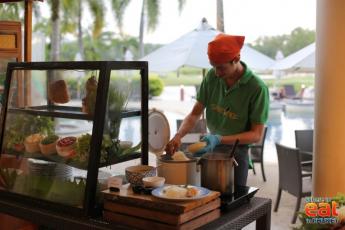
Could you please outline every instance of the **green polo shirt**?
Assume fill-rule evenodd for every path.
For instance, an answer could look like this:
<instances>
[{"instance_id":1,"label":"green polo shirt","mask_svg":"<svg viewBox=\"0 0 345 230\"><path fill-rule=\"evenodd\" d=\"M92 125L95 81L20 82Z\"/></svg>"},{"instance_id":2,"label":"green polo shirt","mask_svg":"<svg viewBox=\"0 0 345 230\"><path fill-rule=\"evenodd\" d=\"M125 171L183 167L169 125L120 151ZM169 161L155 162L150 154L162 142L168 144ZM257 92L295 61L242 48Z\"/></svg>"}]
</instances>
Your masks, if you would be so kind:
<instances>
[{"instance_id":1,"label":"green polo shirt","mask_svg":"<svg viewBox=\"0 0 345 230\"><path fill-rule=\"evenodd\" d=\"M268 118L269 104L269 94L268 89L264 82L257 76L242 62L241 62L245 69L243 76L230 89L222 78L216 77L214 69L210 70L202 82L198 93L197 94L197 100L205 106L206 110L206 117L207 125L211 133L222 135L231 135L251 130L251 124L265 124Z\"/></svg>"}]
</instances>

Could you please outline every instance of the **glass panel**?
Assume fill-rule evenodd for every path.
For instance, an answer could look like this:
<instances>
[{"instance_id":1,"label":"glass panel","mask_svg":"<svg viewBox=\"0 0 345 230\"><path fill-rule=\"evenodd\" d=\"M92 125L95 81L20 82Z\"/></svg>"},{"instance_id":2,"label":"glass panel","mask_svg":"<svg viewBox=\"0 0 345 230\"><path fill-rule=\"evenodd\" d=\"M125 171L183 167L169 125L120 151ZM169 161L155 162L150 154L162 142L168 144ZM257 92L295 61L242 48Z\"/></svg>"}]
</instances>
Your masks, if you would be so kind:
<instances>
[{"instance_id":1,"label":"glass panel","mask_svg":"<svg viewBox=\"0 0 345 230\"><path fill-rule=\"evenodd\" d=\"M111 74L110 84L108 94L107 108L102 146L101 155L101 166L105 161L108 166L99 170L99 183L105 182L107 177L118 174L117 165L114 167L109 166L117 163L136 158L141 157L141 80L140 71L136 70L117 71L113 70ZM103 188L106 188L106 184L103 184ZM130 163L125 162L130 165Z\"/></svg>"},{"instance_id":2,"label":"glass panel","mask_svg":"<svg viewBox=\"0 0 345 230\"><path fill-rule=\"evenodd\" d=\"M1 108L3 95L4 89L4 84L6 76L7 64L10 62L15 62L16 60L15 58L11 58L7 59L3 58L0 58L0 110Z\"/></svg>"},{"instance_id":3,"label":"glass panel","mask_svg":"<svg viewBox=\"0 0 345 230\"><path fill-rule=\"evenodd\" d=\"M92 137L93 119L97 89L98 73L94 71L79 71L61 70L57 71L33 70L14 71L12 76L8 109L5 124L4 140L0 164L0 188L16 193L78 207L82 207L84 195L91 137Z\"/></svg>"}]
</instances>

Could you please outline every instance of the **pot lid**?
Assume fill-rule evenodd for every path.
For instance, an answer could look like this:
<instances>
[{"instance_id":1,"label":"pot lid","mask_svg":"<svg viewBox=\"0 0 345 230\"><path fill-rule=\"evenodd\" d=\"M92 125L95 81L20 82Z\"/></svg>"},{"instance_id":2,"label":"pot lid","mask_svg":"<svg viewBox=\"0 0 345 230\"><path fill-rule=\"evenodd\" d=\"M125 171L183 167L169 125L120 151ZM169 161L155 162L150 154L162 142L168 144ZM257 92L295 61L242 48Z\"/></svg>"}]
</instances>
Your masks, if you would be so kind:
<instances>
[{"instance_id":1,"label":"pot lid","mask_svg":"<svg viewBox=\"0 0 345 230\"><path fill-rule=\"evenodd\" d=\"M149 124L148 132L149 134L148 139L149 151L155 154L159 155L163 153L166 145L169 142L170 138L170 128L169 123L166 117L162 112L158 111L154 108L153 110L149 112L148 118Z\"/></svg>"}]
</instances>

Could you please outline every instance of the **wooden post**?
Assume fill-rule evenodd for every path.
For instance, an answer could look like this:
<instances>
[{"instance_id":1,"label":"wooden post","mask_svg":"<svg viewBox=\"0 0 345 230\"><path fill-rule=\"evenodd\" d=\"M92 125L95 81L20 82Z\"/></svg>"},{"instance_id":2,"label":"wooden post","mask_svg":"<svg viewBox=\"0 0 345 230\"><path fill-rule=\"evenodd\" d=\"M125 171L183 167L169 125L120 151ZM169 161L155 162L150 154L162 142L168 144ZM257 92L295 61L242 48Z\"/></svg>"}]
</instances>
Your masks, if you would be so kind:
<instances>
[{"instance_id":1,"label":"wooden post","mask_svg":"<svg viewBox=\"0 0 345 230\"><path fill-rule=\"evenodd\" d=\"M25 16L24 33L24 61L26 62L30 62L32 58L31 53L32 55L32 4L33 0L25 0L25 13L24 18ZM31 73L26 71L24 71L24 85L26 90L25 93L25 105L29 106L32 104L31 97L31 91L32 93L31 84Z\"/></svg>"}]
</instances>

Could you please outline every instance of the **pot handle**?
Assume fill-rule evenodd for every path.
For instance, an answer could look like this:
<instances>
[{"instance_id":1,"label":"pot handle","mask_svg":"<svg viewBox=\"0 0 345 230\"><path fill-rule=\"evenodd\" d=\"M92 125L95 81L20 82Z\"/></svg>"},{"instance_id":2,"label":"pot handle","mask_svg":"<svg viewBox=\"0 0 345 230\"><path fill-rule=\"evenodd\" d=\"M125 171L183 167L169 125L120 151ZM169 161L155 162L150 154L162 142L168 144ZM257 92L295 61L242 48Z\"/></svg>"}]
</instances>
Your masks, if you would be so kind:
<instances>
[{"instance_id":1,"label":"pot handle","mask_svg":"<svg viewBox=\"0 0 345 230\"><path fill-rule=\"evenodd\" d=\"M238 167L237 166L239 165L235 158L233 156L233 162L234 166Z\"/></svg>"}]
</instances>

